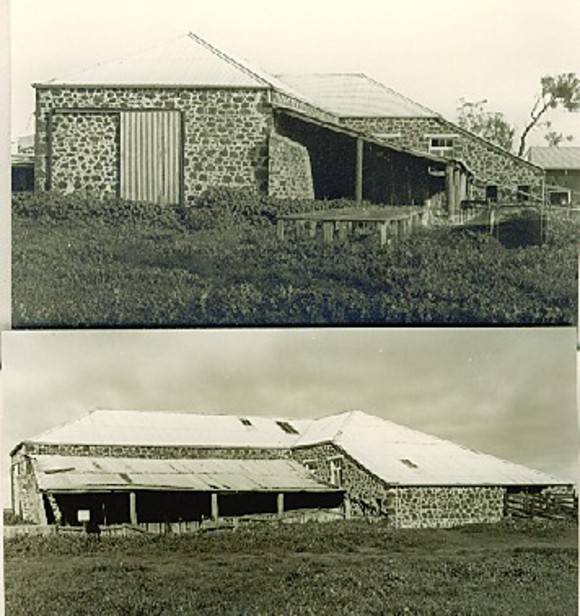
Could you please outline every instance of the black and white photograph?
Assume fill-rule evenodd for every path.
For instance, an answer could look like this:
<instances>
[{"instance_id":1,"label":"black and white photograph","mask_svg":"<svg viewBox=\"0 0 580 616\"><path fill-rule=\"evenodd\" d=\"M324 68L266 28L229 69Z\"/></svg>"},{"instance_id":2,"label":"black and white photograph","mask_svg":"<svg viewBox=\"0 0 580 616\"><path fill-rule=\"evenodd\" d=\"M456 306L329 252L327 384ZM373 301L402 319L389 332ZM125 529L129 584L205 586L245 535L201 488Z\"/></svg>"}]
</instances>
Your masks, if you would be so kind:
<instances>
[{"instance_id":1,"label":"black and white photograph","mask_svg":"<svg viewBox=\"0 0 580 616\"><path fill-rule=\"evenodd\" d=\"M4 339L5 418L3 471L6 601L8 615L43 614L405 614L575 614L577 602L577 422L575 404L574 329L519 330L435 330L343 329L84 332L13 332Z\"/></svg>"},{"instance_id":2,"label":"black and white photograph","mask_svg":"<svg viewBox=\"0 0 580 616\"><path fill-rule=\"evenodd\" d=\"M303 0L284 2L217 0L0 0L0 500L0 616L577 616L580 612L578 555L580 179L580 3L576 0L397 1Z\"/></svg>"},{"instance_id":3,"label":"black and white photograph","mask_svg":"<svg viewBox=\"0 0 580 616\"><path fill-rule=\"evenodd\" d=\"M580 205L580 49L577 44L580 9L576 0L487 2L298 1L286 3L169 0L80 3L69 0L20 0L12 3L12 116L13 324L15 328L337 325L570 325L576 324L578 209Z\"/></svg>"}]
</instances>

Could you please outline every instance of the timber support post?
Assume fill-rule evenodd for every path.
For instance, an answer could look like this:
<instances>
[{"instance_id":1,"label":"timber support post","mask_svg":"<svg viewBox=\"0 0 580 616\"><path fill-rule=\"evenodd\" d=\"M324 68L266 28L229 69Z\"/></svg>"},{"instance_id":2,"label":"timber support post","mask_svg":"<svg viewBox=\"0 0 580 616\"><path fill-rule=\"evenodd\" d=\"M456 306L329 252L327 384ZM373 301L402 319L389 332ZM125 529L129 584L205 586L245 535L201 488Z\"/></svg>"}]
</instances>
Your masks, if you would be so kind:
<instances>
[{"instance_id":1,"label":"timber support post","mask_svg":"<svg viewBox=\"0 0 580 616\"><path fill-rule=\"evenodd\" d=\"M355 181L355 200L358 204L362 201L363 197L363 162L364 142L361 137L357 137L356 142L356 158Z\"/></svg>"},{"instance_id":2,"label":"timber support post","mask_svg":"<svg viewBox=\"0 0 580 616\"><path fill-rule=\"evenodd\" d=\"M277 513L278 517L282 517L284 513L284 493L278 493L277 496Z\"/></svg>"},{"instance_id":3,"label":"timber support post","mask_svg":"<svg viewBox=\"0 0 580 616\"><path fill-rule=\"evenodd\" d=\"M455 178L454 167L453 163L449 163L446 167L446 185L447 207L448 215L451 219L455 213L456 205L456 199Z\"/></svg>"},{"instance_id":4,"label":"timber support post","mask_svg":"<svg viewBox=\"0 0 580 616\"><path fill-rule=\"evenodd\" d=\"M133 490L129 494L129 505L130 523L134 526L138 524L137 509L136 494Z\"/></svg>"},{"instance_id":5,"label":"timber support post","mask_svg":"<svg viewBox=\"0 0 580 616\"><path fill-rule=\"evenodd\" d=\"M218 494L216 493L211 493L211 519L215 522L217 522L219 518L219 513Z\"/></svg>"}]
</instances>

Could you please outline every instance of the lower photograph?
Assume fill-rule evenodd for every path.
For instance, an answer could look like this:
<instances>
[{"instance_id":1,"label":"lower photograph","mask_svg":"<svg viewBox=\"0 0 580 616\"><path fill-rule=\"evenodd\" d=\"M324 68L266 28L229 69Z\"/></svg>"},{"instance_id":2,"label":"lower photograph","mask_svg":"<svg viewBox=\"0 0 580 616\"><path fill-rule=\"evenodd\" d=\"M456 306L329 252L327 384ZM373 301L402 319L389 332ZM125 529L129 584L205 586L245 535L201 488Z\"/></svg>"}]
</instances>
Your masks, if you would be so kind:
<instances>
[{"instance_id":1,"label":"lower photograph","mask_svg":"<svg viewBox=\"0 0 580 616\"><path fill-rule=\"evenodd\" d=\"M228 614L575 615L578 608L578 421L576 407L576 329L350 329L35 331L5 333L2 338L3 367L2 472L5 613L9 616Z\"/></svg>"}]
</instances>

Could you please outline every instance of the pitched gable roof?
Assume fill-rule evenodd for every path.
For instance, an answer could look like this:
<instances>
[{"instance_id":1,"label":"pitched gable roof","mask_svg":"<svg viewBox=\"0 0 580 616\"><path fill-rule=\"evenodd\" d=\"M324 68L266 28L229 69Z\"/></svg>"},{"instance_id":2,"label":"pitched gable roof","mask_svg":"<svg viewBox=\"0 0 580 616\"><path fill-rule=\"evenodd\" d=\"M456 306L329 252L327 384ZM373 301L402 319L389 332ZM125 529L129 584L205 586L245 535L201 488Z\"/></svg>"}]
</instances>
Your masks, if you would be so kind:
<instances>
[{"instance_id":1,"label":"pitched gable roof","mask_svg":"<svg viewBox=\"0 0 580 616\"><path fill-rule=\"evenodd\" d=\"M316 104L341 117L434 117L438 114L364 74L334 73L324 74L282 74L277 76L281 81L315 102Z\"/></svg>"},{"instance_id":2,"label":"pitched gable roof","mask_svg":"<svg viewBox=\"0 0 580 616\"><path fill-rule=\"evenodd\" d=\"M386 483L406 485L554 485L570 483L547 474L482 453L434 436L420 432L360 411L350 411L317 419L290 419L260 416L128 411L95 411L84 417L29 439L32 443L96 445L173 446L218 448L222 447L291 449L325 443L333 443L359 464Z\"/></svg>"},{"instance_id":3,"label":"pitched gable roof","mask_svg":"<svg viewBox=\"0 0 580 616\"><path fill-rule=\"evenodd\" d=\"M196 35L186 34L167 42L161 43L123 58L99 64L65 77L50 80L43 85L95 85L112 86L116 85L139 86L165 85L170 86L196 86L265 88L270 87L259 75L253 73L249 68L213 47Z\"/></svg>"},{"instance_id":4,"label":"pitched gable roof","mask_svg":"<svg viewBox=\"0 0 580 616\"><path fill-rule=\"evenodd\" d=\"M531 147L528 154L529 160L533 163L545 169L555 170L562 169L580 169L580 147L567 147Z\"/></svg>"}]
</instances>

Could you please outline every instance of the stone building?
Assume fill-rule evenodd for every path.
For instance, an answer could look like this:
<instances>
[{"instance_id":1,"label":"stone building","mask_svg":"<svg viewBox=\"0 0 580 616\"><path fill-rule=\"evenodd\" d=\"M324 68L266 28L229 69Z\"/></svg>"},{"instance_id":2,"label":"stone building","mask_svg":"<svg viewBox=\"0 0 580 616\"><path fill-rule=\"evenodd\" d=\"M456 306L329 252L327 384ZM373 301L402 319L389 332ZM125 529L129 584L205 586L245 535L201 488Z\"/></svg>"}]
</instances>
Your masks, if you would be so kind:
<instances>
[{"instance_id":1,"label":"stone building","mask_svg":"<svg viewBox=\"0 0 580 616\"><path fill-rule=\"evenodd\" d=\"M548 200L554 205L580 205L580 147L531 147L528 152L528 159L544 169L546 173L546 192Z\"/></svg>"},{"instance_id":2,"label":"stone building","mask_svg":"<svg viewBox=\"0 0 580 616\"><path fill-rule=\"evenodd\" d=\"M473 198L495 201L537 201L543 199L544 183L544 173L541 166L517 156L462 128L437 113L363 74L295 74L276 76L284 83L334 115L340 124L370 134L394 144L444 157L458 159L464 162L474 174Z\"/></svg>"},{"instance_id":3,"label":"stone building","mask_svg":"<svg viewBox=\"0 0 580 616\"><path fill-rule=\"evenodd\" d=\"M552 491L572 491L572 486L552 476L434 437L359 411L352 411L315 419L286 419L256 416L211 415L125 411L98 411L20 443L11 452L12 503L15 513L31 523L78 525L83 514L99 524L181 522L234 518L249 514L285 517L293 512L323 510L337 517L362 516L387 519L393 527L451 527L459 524L497 522L506 514L506 499L513 494L540 494Z\"/></svg>"},{"instance_id":4,"label":"stone building","mask_svg":"<svg viewBox=\"0 0 580 616\"><path fill-rule=\"evenodd\" d=\"M97 196L169 204L189 202L208 188L216 186L255 190L277 197L365 199L377 203L448 207L452 214L460 200L469 194L472 174L466 165L457 159L394 143L355 127L283 81L221 51L192 33L119 61L103 64L72 76L34 85L36 92L35 182L37 191L84 192Z\"/></svg>"}]
</instances>

